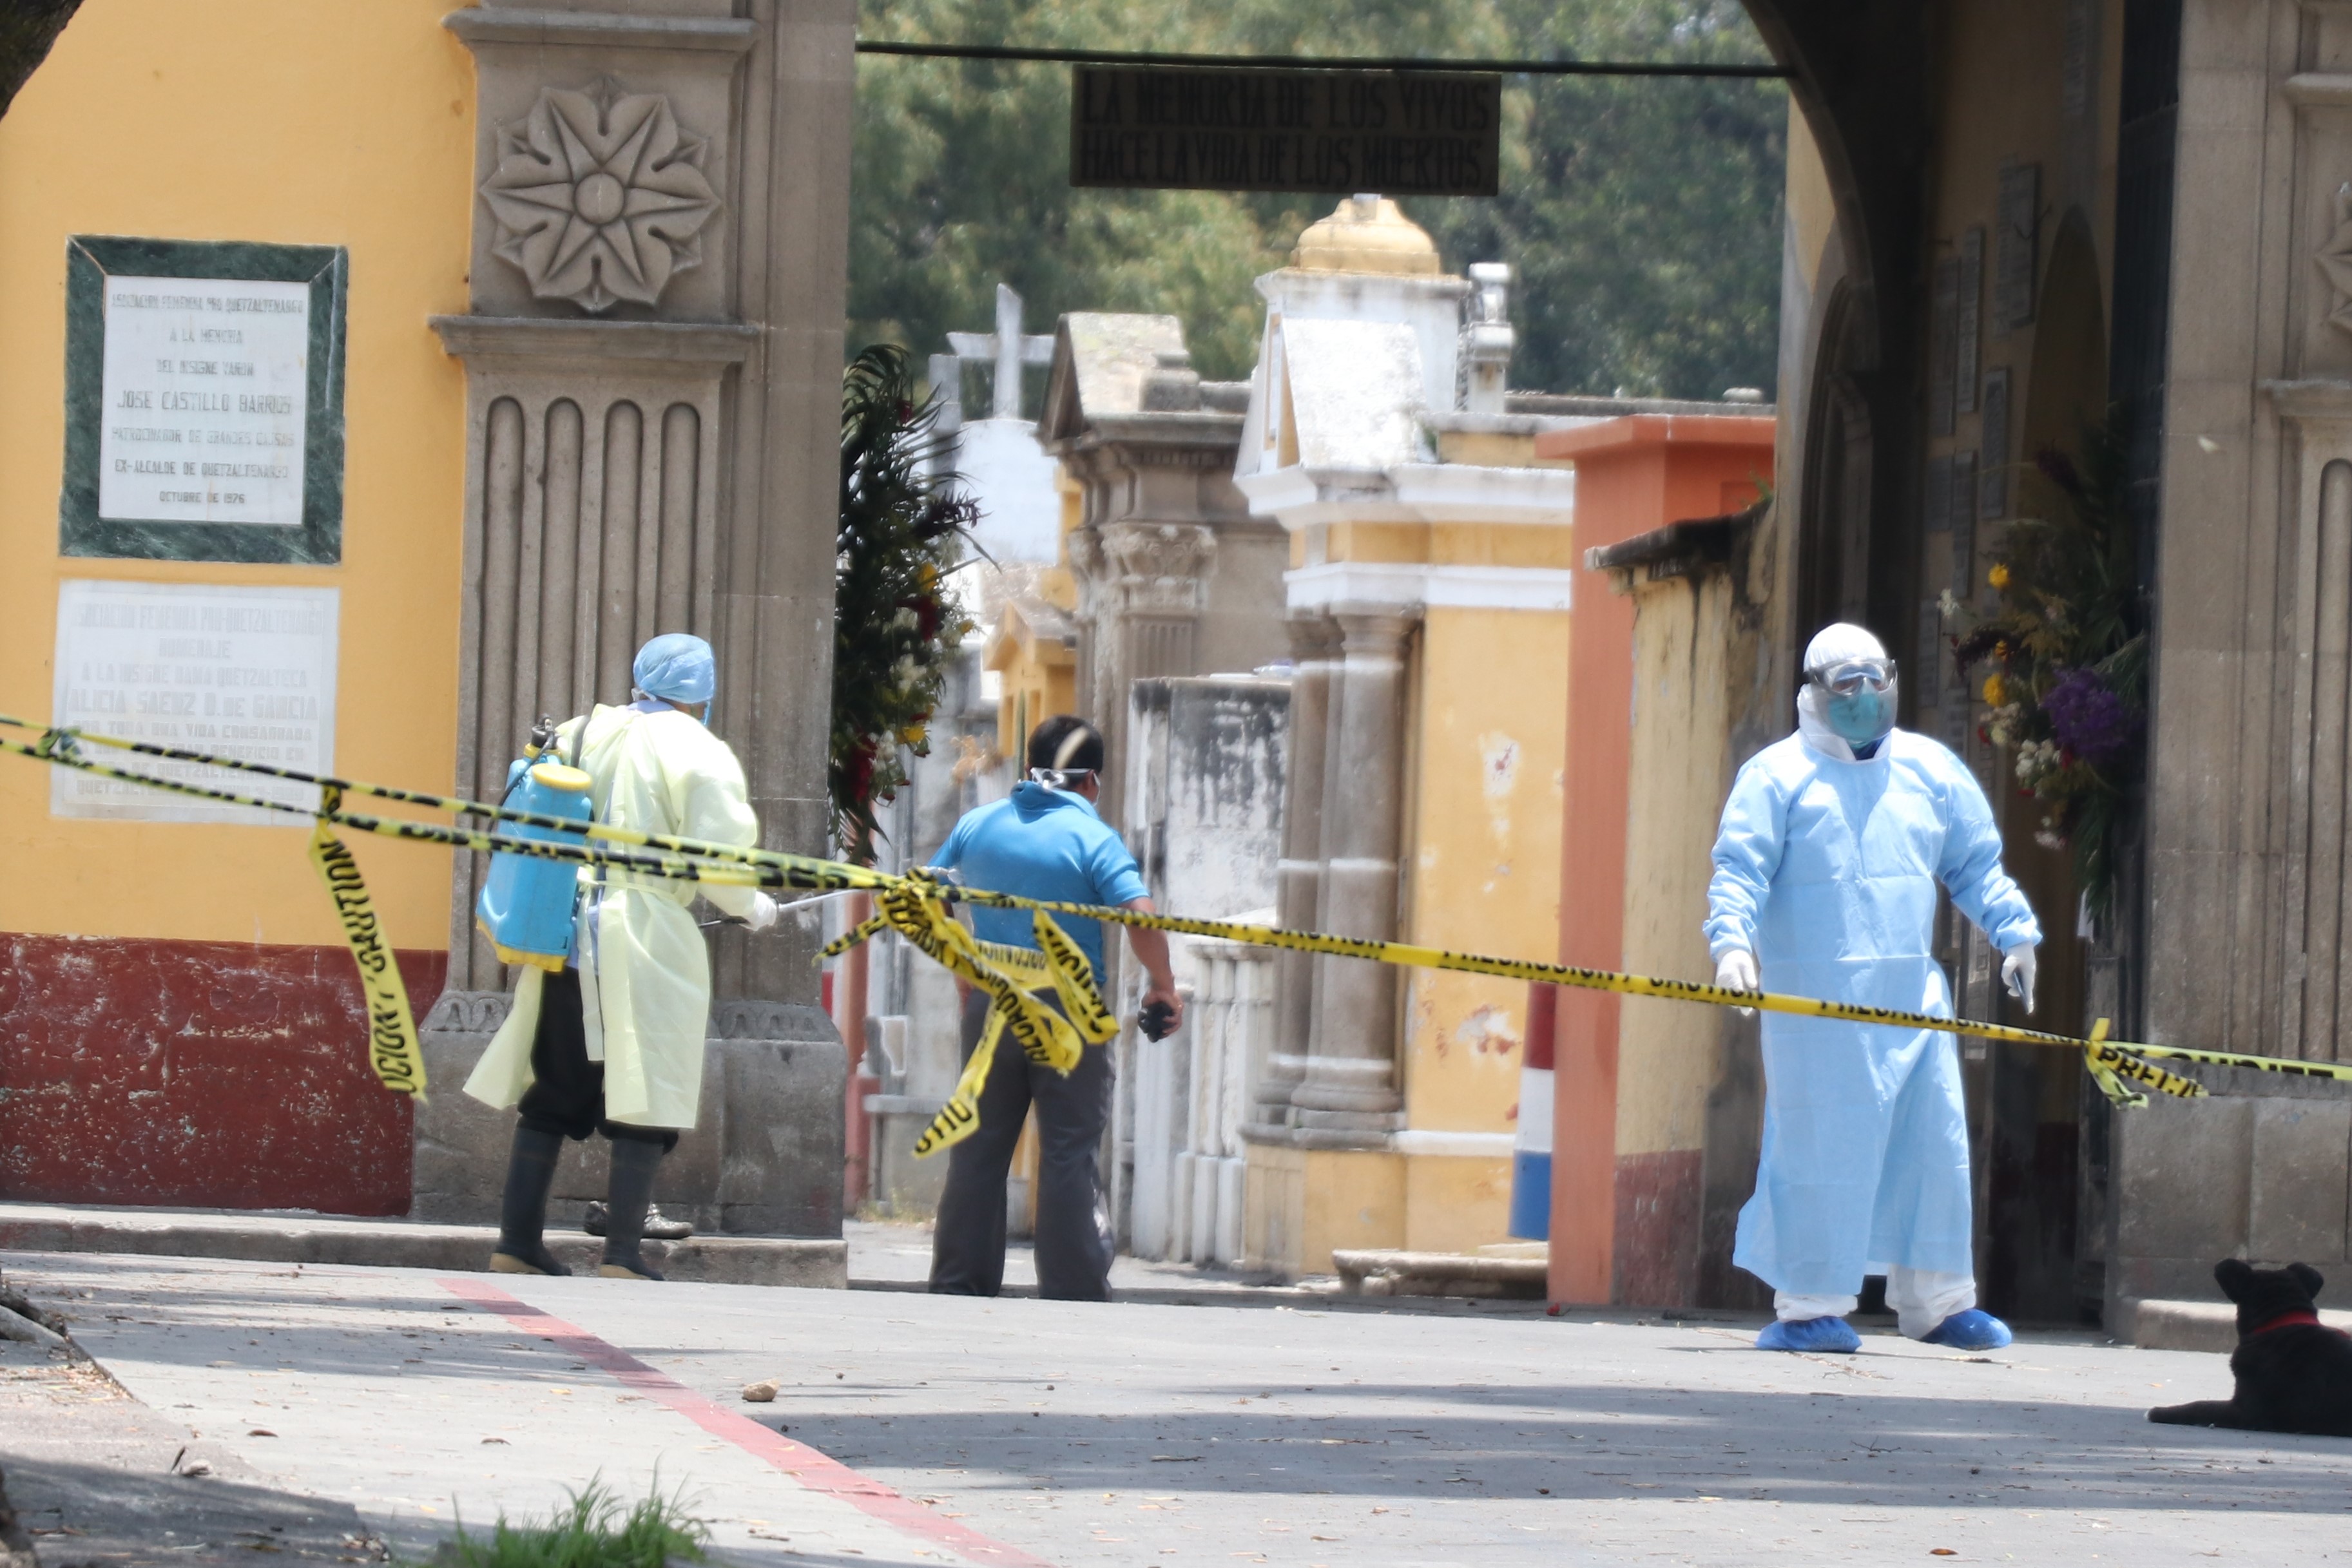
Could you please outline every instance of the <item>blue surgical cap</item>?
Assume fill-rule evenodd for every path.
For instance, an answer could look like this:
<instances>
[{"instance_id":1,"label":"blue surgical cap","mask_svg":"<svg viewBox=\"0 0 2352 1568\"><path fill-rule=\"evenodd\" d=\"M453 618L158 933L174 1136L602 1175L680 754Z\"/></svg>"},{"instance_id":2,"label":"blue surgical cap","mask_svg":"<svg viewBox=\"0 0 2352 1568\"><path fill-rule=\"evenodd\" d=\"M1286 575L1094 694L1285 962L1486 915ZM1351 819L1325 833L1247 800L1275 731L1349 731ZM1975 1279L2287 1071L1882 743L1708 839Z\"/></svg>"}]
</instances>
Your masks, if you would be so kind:
<instances>
[{"instance_id":1,"label":"blue surgical cap","mask_svg":"<svg viewBox=\"0 0 2352 1568\"><path fill-rule=\"evenodd\" d=\"M655 636L639 650L633 665L633 684L648 696L690 705L708 702L714 696L716 679L715 653L704 639L688 633L672 632Z\"/></svg>"}]
</instances>

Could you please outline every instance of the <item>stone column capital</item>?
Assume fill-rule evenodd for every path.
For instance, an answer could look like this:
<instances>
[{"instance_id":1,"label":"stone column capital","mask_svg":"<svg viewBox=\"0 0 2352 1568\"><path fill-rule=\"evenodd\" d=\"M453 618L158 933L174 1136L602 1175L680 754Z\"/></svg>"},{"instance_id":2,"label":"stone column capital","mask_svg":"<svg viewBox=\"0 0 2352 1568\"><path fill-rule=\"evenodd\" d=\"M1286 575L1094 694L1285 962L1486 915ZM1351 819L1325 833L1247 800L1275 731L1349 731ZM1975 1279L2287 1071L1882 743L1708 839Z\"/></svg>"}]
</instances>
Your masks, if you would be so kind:
<instances>
[{"instance_id":1,"label":"stone column capital","mask_svg":"<svg viewBox=\"0 0 2352 1568\"><path fill-rule=\"evenodd\" d=\"M1349 654L1394 654L1420 618L1417 609L1394 606L1343 604L1332 607L1332 618L1342 632L1345 652Z\"/></svg>"},{"instance_id":2,"label":"stone column capital","mask_svg":"<svg viewBox=\"0 0 2352 1568\"><path fill-rule=\"evenodd\" d=\"M1150 577L1192 576L1199 572L1214 555L1216 541L1213 528L1200 524L1141 521L1111 521L1095 526L1105 555L1122 575Z\"/></svg>"},{"instance_id":3,"label":"stone column capital","mask_svg":"<svg viewBox=\"0 0 2352 1568\"><path fill-rule=\"evenodd\" d=\"M1339 651L1342 637L1341 628L1331 617L1319 612L1294 612L1286 618L1286 625L1295 662L1303 664L1310 660L1328 659Z\"/></svg>"},{"instance_id":4,"label":"stone column capital","mask_svg":"<svg viewBox=\"0 0 2352 1568\"><path fill-rule=\"evenodd\" d=\"M1205 525L1126 521L1097 524L1076 529L1068 536L1069 560L1090 611L1119 610L1136 613L1190 616L1201 611L1205 591L1205 575L1217 549L1214 530Z\"/></svg>"}]
</instances>

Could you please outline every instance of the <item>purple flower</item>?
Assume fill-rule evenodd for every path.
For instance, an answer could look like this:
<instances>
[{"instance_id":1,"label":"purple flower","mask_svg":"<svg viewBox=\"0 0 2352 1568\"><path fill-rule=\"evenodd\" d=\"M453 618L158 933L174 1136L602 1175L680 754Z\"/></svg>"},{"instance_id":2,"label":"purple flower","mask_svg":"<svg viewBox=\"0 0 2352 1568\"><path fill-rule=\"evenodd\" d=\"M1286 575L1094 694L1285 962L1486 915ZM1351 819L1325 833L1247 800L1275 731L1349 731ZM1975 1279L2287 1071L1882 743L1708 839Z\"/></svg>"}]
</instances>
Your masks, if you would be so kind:
<instances>
[{"instance_id":1,"label":"purple flower","mask_svg":"<svg viewBox=\"0 0 2352 1568\"><path fill-rule=\"evenodd\" d=\"M2120 697L2093 669L2080 668L2068 671L2043 696L2040 705L2050 718L2054 737L2062 747L2096 767L2111 760L2136 739L2140 724Z\"/></svg>"}]
</instances>

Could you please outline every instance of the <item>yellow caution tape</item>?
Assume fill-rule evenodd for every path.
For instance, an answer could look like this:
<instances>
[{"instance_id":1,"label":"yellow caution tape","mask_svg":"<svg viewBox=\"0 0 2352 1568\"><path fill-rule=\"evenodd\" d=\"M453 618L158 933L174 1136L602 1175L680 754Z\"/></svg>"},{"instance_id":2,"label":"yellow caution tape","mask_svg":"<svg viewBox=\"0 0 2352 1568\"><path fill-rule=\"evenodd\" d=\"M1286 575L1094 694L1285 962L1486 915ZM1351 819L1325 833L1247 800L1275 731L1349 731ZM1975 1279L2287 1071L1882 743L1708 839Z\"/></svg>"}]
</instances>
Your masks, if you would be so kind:
<instances>
[{"instance_id":1,"label":"yellow caution tape","mask_svg":"<svg viewBox=\"0 0 2352 1568\"><path fill-rule=\"evenodd\" d=\"M945 904L918 881L910 879L880 894L877 900L896 931L959 977L984 990L992 998L992 1009L1032 1061L1066 1073L1076 1065L1084 1044L1072 1022L1032 995L1004 966L982 949L970 932L951 915Z\"/></svg>"},{"instance_id":2,"label":"yellow caution tape","mask_svg":"<svg viewBox=\"0 0 2352 1568\"><path fill-rule=\"evenodd\" d=\"M688 879L828 891L883 888L894 879L867 868L807 857L519 810L509 807L361 781L98 734L75 727L47 727L0 713L0 727L38 732L40 740L28 744L0 740L0 749L166 790L240 805L310 815L304 808L112 768L83 757L76 748L80 740L137 755L188 762L447 812L561 831L572 841L578 837L704 860L778 870L784 877L727 879L670 870L677 862L655 859L586 861ZM370 831L478 849L426 825L368 818ZM501 852L530 852L519 842L502 840L493 847ZM403 828L428 828L423 832L403 832ZM559 854L550 858L580 860L577 855Z\"/></svg>"},{"instance_id":3,"label":"yellow caution tape","mask_svg":"<svg viewBox=\"0 0 2352 1568\"><path fill-rule=\"evenodd\" d=\"M894 929L959 977L983 990L992 998L987 1021L951 1096L913 1146L916 1157L926 1157L961 1141L978 1128L978 1101L990 1075L1000 1039L1010 1029L1030 1061L1066 1074L1076 1066L1085 1044L1102 1044L1117 1033L1117 1020L1100 1000L1085 952L1042 910L1033 915L1036 950L977 941L953 916L940 883L925 869L878 895L879 911L821 949L824 956L833 956L887 929Z\"/></svg>"},{"instance_id":4,"label":"yellow caution tape","mask_svg":"<svg viewBox=\"0 0 2352 1568\"><path fill-rule=\"evenodd\" d=\"M319 818L355 831L486 852L515 853L638 872L659 878L730 885L825 890L887 887L896 879L869 870L803 857L734 849L643 834L598 835L593 825L474 803L451 802L451 809L533 826L564 828L576 838L582 833L655 845L659 853L546 841L339 810L316 809L131 771L90 759L77 750L75 731L50 731L37 745L0 739L0 750L142 786L250 809ZM339 792L346 788L344 780L250 766L247 769ZM425 800L410 792L353 785L351 790L393 800ZM247 766L195 753L173 753L174 758L226 767ZM95 736L84 737L102 746L115 744Z\"/></svg>"},{"instance_id":5,"label":"yellow caution tape","mask_svg":"<svg viewBox=\"0 0 2352 1568\"><path fill-rule=\"evenodd\" d=\"M1056 990L1065 1010L1090 1041L1106 1041L1118 1032L1118 1021L1102 1002L1093 980L1091 963L1084 952L1044 910L1034 911L1033 930L1040 950L1046 956Z\"/></svg>"},{"instance_id":6,"label":"yellow caution tape","mask_svg":"<svg viewBox=\"0 0 2352 1568\"><path fill-rule=\"evenodd\" d=\"M956 889L953 895L976 904L1029 908L1144 928L1411 967L1475 974L1664 999L1752 1009L1886 1027L1975 1036L2015 1043L2091 1051L2094 1044L2081 1038L1965 1019L1765 992L1737 991L1706 983L1659 978L1542 962L1498 958L1410 944L1301 932L1223 921L1204 921L1122 909L1034 900L979 890ZM2102 1040L2095 1048L2102 1064L2168 1094L2192 1099L2207 1093L2195 1081L2162 1071L2130 1053L2217 1061L2352 1081L2352 1066L2240 1057L2138 1044L2116 1046Z\"/></svg>"},{"instance_id":7,"label":"yellow caution tape","mask_svg":"<svg viewBox=\"0 0 2352 1568\"><path fill-rule=\"evenodd\" d=\"M1101 1009L1090 982L1081 982L1086 998L1093 1004L1094 1019L1087 1023L1052 1012L1047 998L1067 1006L1069 995L1058 962L1047 953L991 943L973 943L977 955L1001 979L1009 982L1024 1003L1046 1009L1046 1016L1066 1030L1074 1027L1088 1044L1100 1045L1117 1032L1116 1020ZM979 1126L979 1100L992 1071L998 1043L1019 1014L1000 991L995 993L981 1036L950 1099L912 1147L916 1157L926 1157L965 1139ZM1064 1059L1047 1060L1030 1051L1031 1060L1067 1074L1078 1062L1074 1050Z\"/></svg>"},{"instance_id":8,"label":"yellow caution tape","mask_svg":"<svg viewBox=\"0 0 2352 1568\"><path fill-rule=\"evenodd\" d=\"M1008 949L974 942L950 912L955 902L1098 920L1129 926L1400 965L1599 990L2078 1051L2103 1090L2123 1105L2145 1103L2124 1079L2182 1099L2205 1095L2204 1086L2142 1060L2156 1058L2352 1082L2352 1065L2106 1040L2103 1026L2089 1039L1966 1019L1534 961L1500 958L1415 945L1038 899L947 884L927 872L903 877L840 862L591 824L586 833L625 849L520 838L341 810L323 800L318 810L110 768L79 753L76 739L141 753L245 771L491 820L580 832L576 822L474 802L57 728L44 728L37 744L0 740L0 749L142 785L242 805L308 815L357 831L482 852L502 852L627 869L676 880L816 890L872 889L881 906L875 916L828 946L828 954L893 929L991 997L992 1008L1034 1059L1066 1071L1076 1061L1077 1038L1105 1040L1116 1028L1066 935L1048 920L1037 932L1048 970L1029 987L1006 967ZM1077 1024L1041 999L1046 989L1084 1023ZM0 714L0 726L40 728Z\"/></svg>"},{"instance_id":9,"label":"yellow caution tape","mask_svg":"<svg viewBox=\"0 0 2352 1568\"><path fill-rule=\"evenodd\" d=\"M424 1100L425 1073L413 1015L397 964L373 908L356 861L322 816L316 823L309 846L310 857L328 886L338 918L357 965L369 1015L371 1065L385 1088ZM331 810L338 800L331 790L322 802Z\"/></svg>"},{"instance_id":10,"label":"yellow caution tape","mask_svg":"<svg viewBox=\"0 0 2352 1568\"><path fill-rule=\"evenodd\" d=\"M1739 992L1703 983L1663 979L1539 962L1505 959L1412 945L1050 901L1034 900L979 890L953 888L941 893L976 904L1031 908L1040 918L1049 912L1103 920L1135 927L1274 946L1277 948L1669 999L1748 1008L1882 1026L1973 1035L2018 1043L2082 1049L2102 1089L2120 1105L2145 1105L2146 1097L2122 1088L2117 1077L2128 1077L2181 1099L2205 1096L2207 1090L2194 1080L2168 1073L2105 1041L2105 1020L2094 1040L2000 1025L1764 992ZM2280 1063L2281 1067L2314 1067L2352 1080L2352 1069L2331 1071L2327 1064ZM831 945L835 951L862 937L855 930ZM2128 1051L2147 1053L2166 1049L2134 1045Z\"/></svg>"}]
</instances>

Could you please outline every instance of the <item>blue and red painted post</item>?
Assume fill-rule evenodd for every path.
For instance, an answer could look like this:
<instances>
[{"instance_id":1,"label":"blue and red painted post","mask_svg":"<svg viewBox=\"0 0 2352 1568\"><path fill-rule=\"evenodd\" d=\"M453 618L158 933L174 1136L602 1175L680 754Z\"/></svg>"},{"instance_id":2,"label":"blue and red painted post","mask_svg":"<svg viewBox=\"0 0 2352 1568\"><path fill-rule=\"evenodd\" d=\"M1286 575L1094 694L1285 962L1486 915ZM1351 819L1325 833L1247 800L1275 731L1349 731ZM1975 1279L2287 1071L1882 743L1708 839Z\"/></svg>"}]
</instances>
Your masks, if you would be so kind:
<instances>
[{"instance_id":1,"label":"blue and red painted post","mask_svg":"<svg viewBox=\"0 0 2352 1568\"><path fill-rule=\"evenodd\" d=\"M1528 1005L1508 1223L1508 1235L1520 1239L1549 1240L1549 1235L1554 1100L1553 1045L1558 988L1545 983L1531 983Z\"/></svg>"}]
</instances>

